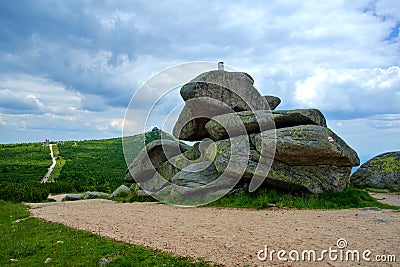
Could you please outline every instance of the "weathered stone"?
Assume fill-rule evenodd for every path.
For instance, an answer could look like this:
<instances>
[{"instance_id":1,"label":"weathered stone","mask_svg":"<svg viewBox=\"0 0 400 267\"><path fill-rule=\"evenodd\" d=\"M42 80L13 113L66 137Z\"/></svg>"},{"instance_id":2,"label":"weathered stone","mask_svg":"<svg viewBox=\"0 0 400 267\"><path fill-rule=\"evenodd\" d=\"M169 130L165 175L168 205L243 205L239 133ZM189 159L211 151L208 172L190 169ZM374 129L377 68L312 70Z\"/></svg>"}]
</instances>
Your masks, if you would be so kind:
<instances>
[{"instance_id":1,"label":"weathered stone","mask_svg":"<svg viewBox=\"0 0 400 267\"><path fill-rule=\"evenodd\" d=\"M252 145L247 153L245 147L239 148L236 154L236 159L232 160L231 143L243 144L242 136L225 140L218 141L209 147L207 151L211 158L214 157L214 162L217 171L235 179L239 178L243 181L249 181L254 178L264 180L264 186L272 186L297 191L308 191L314 193L320 193L329 190L341 191L348 186L351 166L338 166L322 164L300 165L291 165L275 159L269 155L266 157L261 156ZM243 164L245 160L246 164Z\"/></svg>"},{"instance_id":2,"label":"weathered stone","mask_svg":"<svg viewBox=\"0 0 400 267\"><path fill-rule=\"evenodd\" d=\"M274 118L276 129L280 128L296 126L303 125L317 125L326 127L326 120L323 114L317 109L296 109L294 110L276 110L272 111Z\"/></svg>"},{"instance_id":3,"label":"weathered stone","mask_svg":"<svg viewBox=\"0 0 400 267\"><path fill-rule=\"evenodd\" d=\"M112 198L122 196L128 196L131 192L130 188L124 185L119 186L115 191L111 193L110 198Z\"/></svg>"},{"instance_id":4,"label":"weathered stone","mask_svg":"<svg viewBox=\"0 0 400 267\"><path fill-rule=\"evenodd\" d=\"M140 187L144 190L150 194L158 192L160 190L169 184L171 183L165 178L157 172L156 172L151 179L148 180L140 183Z\"/></svg>"},{"instance_id":5,"label":"weathered stone","mask_svg":"<svg viewBox=\"0 0 400 267\"><path fill-rule=\"evenodd\" d=\"M196 98L205 97L214 99L226 104L236 112L241 111L255 109L253 110L263 109L263 110L267 109L265 100L253 86L254 80L247 74L242 72L210 71L201 74L182 87L180 93L182 97L185 101Z\"/></svg>"},{"instance_id":6,"label":"weathered stone","mask_svg":"<svg viewBox=\"0 0 400 267\"><path fill-rule=\"evenodd\" d=\"M209 146L206 153L211 161L212 158L218 173L223 174L228 177L231 177L233 181L247 181L253 178L262 179L267 176L268 172L273 160L273 157L265 157L261 158L259 153L251 143L247 136L239 136L224 140L218 141ZM253 165L251 165L252 162L257 162Z\"/></svg>"},{"instance_id":7,"label":"weathered stone","mask_svg":"<svg viewBox=\"0 0 400 267\"><path fill-rule=\"evenodd\" d=\"M352 174L351 178L351 182L354 186L361 187L389 188L400 189L400 151L395 152L389 152L381 154L369 160L360 166L358 170Z\"/></svg>"},{"instance_id":8,"label":"weathered stone","mask_svg":"<svg viewBox=\"0 0 400 267\"><path fill-rule=\"evenodd\" d=\"M246 111L234 113L230 113L216 116L211 119L205 126L206 129L213 140L220 140L241 135L256 133L267 130L275 128L274 119L272 114L270 111L262 110L257 111Z\"/></svg>"},{"instance_id":9,"label":"weathered stone","mask_svg":"<svg viewBox=\"0 0 400 267\"><path fill-rule=\"evenodd\" d=\"M349 180L351 169L351 167L347 166L320 165L306 166L294 166L275 160L272 165L264 184L267 186L273 186L295 191L304 191L304 189L312 193L321 193L328 190L337 191L343 191L349 184Z\"/></svg>"},{"instance_id":10,"label":"weathered stone","mask_svg":"<svg viewBox=\"0 0 400 267\"><path fill-rule=\"evenodd\" d=\"M68 194L61 200L64 201L74 201L83 199L83 194Z\"/></svg>"},{"instance_id":11,"label":"weathered stone","mask_svg":"<svg viewBox=\"0 0 400 267\"><path fill-rule=\"evenodd\" d=\"M211 143L208 141L203 141L195 144L188 150L183 153L171 158L159 167L158 171L163 177L169 181L171 181L172 177L176 174L181 170L196 162L205 161L207 159L203 156L205 148Z\"/></svg>"},{"instance_id":12,"label":"weathered stone","mask_svg":"<svg viewBox=\"0 0 400 267\"><path fill-rule=\"evenodd\" d=\"M102 192L94 191L88 191L83 194L83 199L88 199L105 198L109 198L110 196L110 194Z\"/></svg>"},{"instance_id":13,"label":"weathered stone","mask_svg":"<svg viewBox=\"0 0 400 267\"><path fill-rule=\"evenodd\" d=\"M269 129L289 127L303 125L318 125L326 127L326 122L322 113L316 109L297 109L299 110L276 111L258 110L260 111L245 111L220 115L213 117L210 121L206 123L205 127L210 137L214 140L220 140L240 135L246 134L258 133Z\"/></svg>"},{"instance_id":14,"label":"weathered stone","mask_svg":"<svg viewBox=\"0 0 400 267\"><path fill-rule=\"evenodd\" d=\"M198 162L194 163L183 169L173 176L172 181L176 185L188 187L197 187L209 184L215 180L220 176L216 170L214 164L208 160L204 162Z\"/></svg>"},{"instance_id":15,"label":"weathered stone","mask_svg":"<svg viewBox=\"0 0 400 267\"><path fill-rule=\"evenodd\" d=\"M275 110L277 106L281 103L281 99L279 97L266 95L267 96L263 96L266 100L269 106L270 110Z\"/></svg>"},{"instance_id":16,"label":"weathered stone","mask_svg":"<svg viewBox=\"0 0 400 267\"><path fill-rule=\"evenodd\" d=\"M215 71L211 71L202 74L195 78L189 83L185 85L181 88L181 95L185 101L185 106L180 115L173 130L174 136L183 140L194 141L209 137L208 133L203 126L213 117L218 115L248 110L268 110L268 102L258 92L253 86L254 81L248 74L237 72Z\"/></svg>"},{"instance_id":17,"label":"weathered stone","mask_svg":"<svg viewBox=\"0 0 400 267\"><path fill-rule=\"evenodd\" d=\"M356 152L352 149L338 136L329 129L325 127L314 125L306 125L302 126L298 126L265 131L258 134L252 135L252 141L262 156L270 157L271 152L270 149L276 142L275 159L293 165L322 165L345 166L355 166L359 165L359 159Z\"/></svg>"},{"instance_id":18,"label":"weathered stone","mask_svg":"<svg viewBox=\"0 0 400 267\"><path fill-rule=\"evenodd\" d=\"M177 141L167 140L155 140L146 145L146 147L141 150L133 162L129 165L127 173L125 177L125 181L130 182L143 182L152 178L156 172L159 167L170 158L180 154L191 147L187 145Z\"/></svg>"}]
</instances>

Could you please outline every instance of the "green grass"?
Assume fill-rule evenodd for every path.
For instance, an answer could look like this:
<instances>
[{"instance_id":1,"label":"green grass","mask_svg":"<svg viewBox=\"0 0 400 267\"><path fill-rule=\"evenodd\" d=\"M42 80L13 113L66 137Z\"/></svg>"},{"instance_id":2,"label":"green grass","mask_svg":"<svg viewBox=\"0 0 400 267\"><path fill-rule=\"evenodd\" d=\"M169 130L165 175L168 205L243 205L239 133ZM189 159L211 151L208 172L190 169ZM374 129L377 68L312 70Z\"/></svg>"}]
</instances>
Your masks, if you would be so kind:
<instances>
[{"instance_id":1,"label":"green grass","mask_svg":"<svg viewBox=\"0 0 400 267\"><path fill-rule=\"evenodd\" d=\"M66 161L65 160L63 157L59 156L56 159L56 164L50 176L50 179L54 179L56 181L57 178L59 177L64 166Z\"/></svg>"},{"instance_id":2,"label":"green grass","mask_svg":"<svg viewBox=\"0 0 400 267\"><path fill-rule=\"evenodd\" d=\"M370 206L376 206L385 209L400 209L400 207L392 206L380 203L375 199L369 195L367 191L353 188L348 188L341 192L327 192L320 194L309 194L295 195L278 191L274 189L268 190L262 190L262 189L252 193L246 191L233 195L227 195L220 199L209 204L207 206L242 208L248 208L261 209L271 207L285 207L303 209L337 209L358 208Z\"/></svg>"},{"instance_id":3,"label":"green grass","mask_svg":"<svg viewBox=\"0 0 400 267\"><path fill-rule=\"evenodd\" d=\"M59 145L59 155L66 162L61 169L57 181L75 184L77 191L95 190L109 192L113 190L123 183L124 174L126 169L126 165L122 151L121 138L113 138L115 139L99 140L73 141L64 142L64 145Z\"/></svg>"},{"instance_id":4,"label":"green grass","mask_svg":"<svg viewBox=\"0 0 400 267\"><path fill-rule=\"evenodd\" d=\"M21 144L0 144L0 183L10 182L14 183L37 182L41 180L46 173L48 168L51 164L50 152L49 147L45 147L40 143L25 143Z\"/></svg>"},{"instance_id":5,"label":"green grass","mask_svg":"<svg viewBox=\"0 0 400 267\"><path fill-rule=\"evenodd\" d=\"M51 262L47 266L98 266L100 258L107 258L112 260L105 266L210 266L202 261L196 263L191 259L179 257L149 248L127 244L100 237L96 235L83 231L75 230L58 224L46 222L35 218L31 218L26 206L22 204L17 204L0 201L0 234L1 238L0 247L0 266L44 266L45 258L51 258ZM17 223L16 220L22 220ZM9 261L13 259L18 261Z\"/></svg>"}]
</instances>

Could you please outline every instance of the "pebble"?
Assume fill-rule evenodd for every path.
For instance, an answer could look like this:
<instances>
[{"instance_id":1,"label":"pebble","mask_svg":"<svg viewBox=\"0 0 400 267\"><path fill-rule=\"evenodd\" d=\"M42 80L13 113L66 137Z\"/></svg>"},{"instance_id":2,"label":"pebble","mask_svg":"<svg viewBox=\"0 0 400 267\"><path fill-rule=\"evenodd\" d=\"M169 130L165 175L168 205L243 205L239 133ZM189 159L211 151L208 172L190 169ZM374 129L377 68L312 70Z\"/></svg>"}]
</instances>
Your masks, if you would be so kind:
<instances>
[{"instance_id":1,"label":"pebble","mask_svg":"<svg viewBox=\"0 0 400 267\"><path fill-rule=\"evenodd\" d=\"M106 266L106 263L110 261L108 258L101 258L99 261L98 266L101 267Z\"/></svg>"},{"instance_id":2,"label":"pebble","mask_svg":"<svg viewBox=\"0 0 400 267\"><path fill-rule=\"evenodd\" d=\"M51 258L47 258L46 257L45 264L50 263L52 259Z\"/></svg>"},{"instance_id":3,"label":"pebble","mask_svg":"<svg viewBox=\"0 0 400 267\"><path fill-rule=\"evenodd\" d=\"M361 213L356 213L355 216L359 217L364 216L366 215Z\"/></svg>"},{"instance_id":4,"label":"pebble","mask_svg":"<svg viewBox=\"0 0 400 267\"><path fill-rule=\"evenodd\" d=\"M233 243L231 242L229 242L225 244L226 249L227 248L229 248L233 247Z\"/></svg>"},{"instance_id":5,"label":"pebble","mask_svg":"<svg viewBox=\"0 0 400 267\"><path fill-rule=\"evenodd\" d=\"M364 208L360 208L360 210L371 210L376 211L380 211L382 210L378 207L362 207Z\"/></svg>"},{"instance_id":6,"label":"pebble","mask_svg":"<svg viewBox=\"0 0 400 267\"><path fill-rule=\"evenodd\" d=\"M377 218L372 221L377 222L390 222L392 221L386 218Z\"/></svg>"}]
</instances>

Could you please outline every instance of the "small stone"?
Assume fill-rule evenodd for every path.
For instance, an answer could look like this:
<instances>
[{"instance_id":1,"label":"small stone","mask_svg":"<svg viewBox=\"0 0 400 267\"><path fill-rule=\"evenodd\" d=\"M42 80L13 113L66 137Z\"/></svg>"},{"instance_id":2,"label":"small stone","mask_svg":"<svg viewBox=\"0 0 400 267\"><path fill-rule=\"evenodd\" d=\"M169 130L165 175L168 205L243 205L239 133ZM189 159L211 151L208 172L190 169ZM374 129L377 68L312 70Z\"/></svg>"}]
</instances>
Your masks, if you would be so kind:
<instances>
[{"instance_id":1,"label":"small stone","mask_svg":"<svg viewBox=\"0 0 400 267\"><path fill-rule=\"evenodd\" d=\"M229 249L229 248L233 247L233 243L231 242L229 242L225 244L225 247Z\"/></svg>"},{"instance_id":2,"label":"small stone","mask_svg":"<svg viewBox=\"0 0 400 267\"><path fill-rule=\"evenodd\" d=\"M360 210L365 210L363 211L367 210L380 211L382 210L378 207L362 207L364 208L360 208Z\"/></svg>"},{"instance_id":3,"label":"small stone","mask_svg":"<svg viewBox=\"0 0 400 267\"><path fill-rule=\"evenodd\" d=\"M390 222L392 221L386 218L377 218L372 221L374 222Z\"/></svg>"},{"instance_id":4,"label":"small stone","mask_svg":"<svg viewBox=\"0 0 400 267\"><path fill-rule=\"evenodd\" d=\"M46 258L45 263L46 264L51 262L53 260L50 258Z\"/></svg>"},{"instance_id":5,"label":"small stone","mask_svg":"<svg viewBox=\"0 0 400 267\"><path fill-rule=\"evenodd\" d=\"M323 236L329 237L333 235L331 234L323 234Z\"/></svg>"},{"instance_id":6,"label":"small stone","mask_svg":"<svg viewBox=\"0 0 400 267\"><path fill-rule=\"evenodd\" d=\"M360 213L356 213L355 216L360 217L365 216L365 214Z\"/></svg>"},{"instance_id":7,"label":"small stone","mask_svg":"<svg viewBox=\"0 0 400 267\"><path fill-rule=\"evenodd\" d=\"M101 258L99 261L98 266L101 267L106 266L106 263L110 261L110 259L106 258Z\"/></svg>"}]
</instances>

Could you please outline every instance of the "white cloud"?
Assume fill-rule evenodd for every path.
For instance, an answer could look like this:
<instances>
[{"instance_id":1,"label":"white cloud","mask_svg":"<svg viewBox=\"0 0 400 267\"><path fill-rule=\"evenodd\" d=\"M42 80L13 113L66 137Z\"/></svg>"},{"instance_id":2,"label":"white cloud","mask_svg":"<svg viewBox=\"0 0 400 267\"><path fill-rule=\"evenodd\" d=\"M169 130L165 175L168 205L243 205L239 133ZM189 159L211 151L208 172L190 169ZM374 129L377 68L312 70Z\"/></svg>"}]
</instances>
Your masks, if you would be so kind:
<instances>
[{"instance_id":1,"label":"white cloud","mask_svg":"<svg viewBox=\"0 0 400 267\"><path fill-rule=\"evenodd\" d=\"M361 116L370 115L378 113L392 113L396 112L400 113L400 68L396 66L385 69L380 68L368 69L318 69L310 76L302 80L296 82L295 96L294 100L300 107L310 107L315 106L327 111L339 111L352 112L356 116Z\"/></svg>"},{"instance_id":2,"label":"white cloud","mask_svg":"<svg viewBox=\"0 0 400 267\"><path fill-rule=\"evenodd\" d=\"M368 145L382 133L393 143L399 127L396 115L400 113L399 71L400 53L398 30L400 18L400 2L396 0L358 1L291 1L221 1L215 2L172 1L154 4L147 1L121 2L102 2L92 1L59 3L52 5L20 1L18 7L11 4L0 4L0 24L9 26L0 28L0 93L0 110L1 140L40 138L50 134L60 139L119 136L125 107L136 90L152 75L174 64L200 60L225 61L226 65L253 75L257 88L264 94L278 95L283 101L279 108L317 107L327 116L329 125L333 125L341 135L364 154L368 153ZM126 123L132 132L142 132L147 113L141 106L153 100L154 91L149 90L138 100L135 112ZM167 98L154 112L150 124L158 125L176 100ZM372 153L389 146L381 141L369 150ZM175 118L175 113L168 120Z\"/></svg>"}]
</instances>

